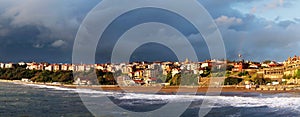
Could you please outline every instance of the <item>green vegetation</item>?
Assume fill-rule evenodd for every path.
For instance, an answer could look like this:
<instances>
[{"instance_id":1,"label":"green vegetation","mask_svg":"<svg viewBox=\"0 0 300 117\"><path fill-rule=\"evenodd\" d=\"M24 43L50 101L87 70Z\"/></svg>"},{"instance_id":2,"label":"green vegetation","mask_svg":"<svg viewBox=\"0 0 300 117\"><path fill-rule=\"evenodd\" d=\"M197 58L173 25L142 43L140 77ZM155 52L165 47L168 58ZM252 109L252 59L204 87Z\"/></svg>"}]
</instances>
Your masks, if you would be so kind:
<instances>
[{"instance_id":1,"label":"green vegetation","mask_svg":"<svg viewBox=\"0 0 300 117\"><path fill-rule=\"evenodd\" d=\"M71 71L61 71L55 72L47 71L33 70L29 70L22 67L15 67L17 68L4 69L0 69L0 79L9 80L20 80L23 78L31 79L31 81L36 82L59 82L68 84L73 83L73 75Z\"/></svg>"},{"instance_id":2,"label":"green vegetation","mask_svg":"<svg viewBox=\"0 0 300 117\"><path fill-rule=\"evenodd\" d=\"M175 86L182 85L191 86L198 85L198 75L187 73L180 73L176 74L172 77L172 74L169 75L169 74L166 76L170 75L168 76L172 78L169 80L166 80L166 83L170 83L171 86Z\"/></svg>"},{"instance_id":3,"label":"green vegetation","mask_svg":"<svg viewBox=\"0 0 300 117\"><path fill-rule=\"evenodd\" d=\"M230 78L226 78L224 82L224 85L237 85L243 81L243 79L241 78L236 78L228 77Z\"/></svg>"},{"instance_id":4,"label":"green vegetation","mask_svg":"<svg viewBox=\"0 0 300 117\"><path fill-rule=\"evenodd\" d=\"M226 71L232 71L232 70L234 67L235 66L229 65L226 67Z\"/></svg>"},{"instance_id":5,"label":"green vegetation","mask_svg":"<svg viewBox=\"0 0 300 117\"><path fill-rule=\"evenodd\" d=\"M295 78L300 79L300 69L298 69L295 74Z\"/></svg>"},{"instance_id":6,"label":"green vegetation","mask_svg":"<svg viewBox=\"0 0 300 117\"><path fill-rule=\"evenodd\" d=\"M283 75L283 79L291 79L293 77L290 75Z\"/></svg>"},{"instance_id":7,"label":"green vegetation","mask_svg":"<svg viewBox=\"0 0 300 117\"><path fill-rule=\"evenodd\" d=\"M120 76L122 75L118 72L115 73L115 74L111 72L105 72L101 70L96 70L92 69L86 72L76 72L74 73L76 77L75 79L80 78L84 80L88 80L92 83L90 84L105 85L116 85L117 83L115 79L115 77ZM93 73L96 73L97 79L93 79L95 74Z\"/></svg>"},{"instance_id":8,"label":"green vegetation","mask_svg":"<svg viewBox=\"0 0 300 117\"><path fill-rule=\"evenodd\" d=\"M35 75L35 76L30 78L32 81L37 82L58 82L68 84L72 84L74 80L73 77L72 71L59 71L55 72L49 71L38 71Z\"/></svg>"},{"instance_id":9,"label":"green vegetation","mask_svg":"<svg viewBox=\"0 0 300 117\"><path fill-rule=\"evenodd\" d=\"M72 84L76 78L73 77L76 76L78 78L84 78L88 80L93 84L110 85L116 85L117 83L115 79L114 78L114 74L110 72L104 72L100 70L97 70L96 73L98 79L92 79L94 74L95 70L91 69L90 71L86 72L74 72L75 75L73 76L73 72L71 71L56 71L56 72L44 70L45 71L39 70L29 70L25 68L27 67L21 66L16 66L16 67L8 69L1 69L0 67L0 79L7 80L22 80L20 79L25 78L29 79L34 82L44 82L44 83L48 82L52 83L53 82L59 82L65 84Z\"/></svg>"},{"instance_id":10,"label":"green vegetation","mask_svg":"<svg viewBox=\"0 0 300 117\"><path fill-rule=\"evenodd\" d=\"M172 78L172 73L170 72L168 72L166 78L165 82L170 82L170 81Z\"/></svg>"},{"instance_id":11,"label":"green vegetation","mask_svg":"<svg viewBox=\"0 0 300 117\"><path fill-rule=\"evenodd\" d=\"M29 70L28 70L24 68L18 67L19 68L3 69L0 68L0 79L11 80L21 80L23 78L31 78L35 76L36 74L40 72L41 71Z\"/></svg>"},{"instance_id":12,"label":"green vegetation","mask_svg":"<svg viewBox=\"0 0 300 117\"><path fill-rule=\"evenodd\" d=\"M172 78L169 82L171 86L177 86L181 84L181 74L175 74L173 78L172 76Z\"/></svg>"},{"instance_id":13,"label":"green vegetation","mask_svg":"<svg viewBox=\"0 0 300 117\"><path fill-rule=\"evenodd\" d=\"M226 71L225 77L230 77L230 75L232 75L231 71Z\"/></svg>"},{"instance_id":14,"label":"green vegetation","mask_svg":"<svg viewBox=\"0 0 300 117\"><path fill-rule=\"evenodd\" d=\"M268 78L257 78L252 82L256 83L254 84L265 85L272 82L272 80Z\"/></svg>"},{"instance_id":15,"label":"green vegetation","mask_svg":"<svg viewBox=\"0 0 300 117\"><path fill-rule=\"evenodd\" d=\"M247 71L243 72L241 72L237 75L240 77L249 75L249 72Z\"/></svg>"},{"instance_id":16,"label":"green vegetation","mask_svg":"<svg viewBox=\"0 0 300 117\"><path fill-rule=\"evenodd\" d=\"M195 74L190 74L185 73L181 74L181 79L182 77L181 81L181 85L190 85L188 86L193 85L198 85L198 78L199 76Z\"/></svg>"},{"instance_id":17,"label":"green vegetation","mask_svg":"<svg viewBox=\"0 0 300 117\"><path fill-rule=\"evenodd\" d=\"M114 74L111 72L103 72L102 70L98 70L96 71L97 75L98 81L100 85L116 85L117 83L114 77L117 77L118 74Z\"/></svg>"}]
</instances>

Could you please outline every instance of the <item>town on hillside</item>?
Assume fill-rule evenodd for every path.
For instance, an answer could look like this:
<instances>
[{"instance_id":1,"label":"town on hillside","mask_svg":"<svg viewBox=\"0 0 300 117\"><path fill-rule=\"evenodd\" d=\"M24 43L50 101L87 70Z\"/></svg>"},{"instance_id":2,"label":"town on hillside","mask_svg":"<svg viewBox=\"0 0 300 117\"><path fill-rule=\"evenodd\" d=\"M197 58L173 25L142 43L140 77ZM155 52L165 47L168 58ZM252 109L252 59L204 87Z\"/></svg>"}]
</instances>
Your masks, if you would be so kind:
<instances>
[{"instance_id":1,"label":"town on hillside","mask_svg":"<svg viewBox=\"0 0 300 117\"><path fill-rule=\"evenodd\" d=\"M195 85L207 86L211 77L213 77L212 72L213 66L224 64L226 65L226 69L224 85L243 85L247 84L260 85L281 85L300 84L298 80L300 77L300 56L296 56L292 57L288 57L287 61L281 62L271 61L269 60L261 62L245 61L246 60L236 61L212 60L207 60L203 62L193 62L188 60L181 62L140 62L124 63L114 64L110 63L104 64L57 64L41 63L31 62L27 63L23 62L15 63L0 63L0 69L13 69L20 66L27 70L42 71L48 71L52 73L64 71L74 72L79 72L92 71L96 70L101 72L97 73L99 79L100 84L119 85L174 85ZM84 85L96 84L83 76L81 77L71 78L73 84ZM109 80L108 75L104 73L111 73L112 79L117 79L112 82L104 84ZM31 81L33 76L24 77L20 75L24 81L28 82ZM48 78L47 80L40 80L46 82L52 82L56 81ZM1 80L10 76L1 76ZM73 77L73 75L63 76L66 77ZM181 81L181 77L186 79L182 80ZM61 77L61 75L57 75L57 77ZM39 76L34 79L40 78Z\"/></svg>"}]
</instances>

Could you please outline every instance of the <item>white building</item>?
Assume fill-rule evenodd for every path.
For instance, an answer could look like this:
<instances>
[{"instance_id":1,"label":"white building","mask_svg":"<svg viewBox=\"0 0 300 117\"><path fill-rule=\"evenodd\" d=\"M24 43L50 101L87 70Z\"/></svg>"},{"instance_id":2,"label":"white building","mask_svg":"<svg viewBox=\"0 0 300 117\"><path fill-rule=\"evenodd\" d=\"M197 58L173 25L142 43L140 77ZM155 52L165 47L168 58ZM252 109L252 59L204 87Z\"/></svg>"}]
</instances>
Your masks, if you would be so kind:
<instances>
[{"instance_id":1,"label":"white building","mask_svg":"<svg viewBox=\"0 0 300 117\"><path fill-rule=\"evenodd\" d=\"M19 62L18 65L23 66L27 64L24 62Z\"/></svg>"},{"instance_id":2,"label":"white building","mask_svg":"<svg viewBox=\"0 0 300 117\"><path fill-rule=\"evenodd\" d=\"M13 68L13 63L6 63L5 66L5 68Z\"/></svg>"},{"instance_id":3,"label":"white building","mask_svg":"<svg viewBox=\"0 0 300 117\"><path fill-rule=\"evenodd\" d=\"M52 71L53 71L53 65L49 65L45 67L45 70Z\"/></svg>"},{"instance_id":4,"label":"white building","mask_svg":"<svg viewBox=\"0 0 300 117\"><path fill-rule=\"evenodd\" d=\"M0 63L0 68L3 68L1 69L5 68L5 64L4 63Z\"/></svg>"}]
</instances>

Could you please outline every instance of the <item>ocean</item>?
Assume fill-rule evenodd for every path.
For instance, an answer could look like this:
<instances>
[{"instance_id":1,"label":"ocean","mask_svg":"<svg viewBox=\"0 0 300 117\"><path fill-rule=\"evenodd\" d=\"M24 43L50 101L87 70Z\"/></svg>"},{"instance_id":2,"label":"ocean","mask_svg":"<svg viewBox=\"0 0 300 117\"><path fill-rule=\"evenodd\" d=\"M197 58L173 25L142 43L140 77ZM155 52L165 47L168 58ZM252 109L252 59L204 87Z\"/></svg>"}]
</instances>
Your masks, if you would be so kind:
<instances>
[{"instance_id":1,"label":"ocean","mask_svg":"<svg viewBox=\"0 0 300 117\"><path fill-rule=\"evenodd\" d=\"M119 92L110 92L98 91L87 89L74 89L39 85L7 83L0 83L0 116L3 117L28 117L39 117L43 116L56 117L79 117L102 116L139 116L143 114L146 116L156 115L161 116L176 116L189 117L198 116L200 108L203 110L213 108L204 116L209 117L283 117L281 116L289 117L300 116L300 94L294 93L272 94L246 93L223 93L219 96L206 96L202 94L192 95L185 95L147 94L143 94ZM181 112L179 109L184 107L183 105L190 101L192 102L188 107ZM210 105L202 107L201 105L204 100L210 103ZM155 111L158 110L163 110L165 106L171 111Z\"/></svg>"}]
</instances>

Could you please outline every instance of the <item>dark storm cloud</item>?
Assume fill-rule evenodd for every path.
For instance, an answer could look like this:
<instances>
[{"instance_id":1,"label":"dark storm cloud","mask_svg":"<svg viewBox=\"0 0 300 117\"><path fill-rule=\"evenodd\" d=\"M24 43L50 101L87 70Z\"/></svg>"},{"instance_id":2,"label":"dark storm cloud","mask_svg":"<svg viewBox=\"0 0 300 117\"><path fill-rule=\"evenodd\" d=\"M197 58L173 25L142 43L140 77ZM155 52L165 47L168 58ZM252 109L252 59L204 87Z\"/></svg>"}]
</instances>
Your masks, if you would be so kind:
<instances>
[{"instance_id":1,"label":"dark storm cloud","mask_svg":"<svg viewBox=\"0 0 300 117\"><path fill-rule=\"evenodd\" d=\"M28 0L24 1L14 0L2 0L0 3L0 32L1 54L0 56L2 61L6 62L11 61L15 62L20 61L38 61L61 62L71 62L71 56L73 43L76 33L81 22L84 18L87 13L100 1L98 0L71 0Z\"/></svg>"},{"instance_id":2,"label":"dark storm cloud","mask_svg":"<svg viewBox=\"0 0 300 117\"><path fill-rule=\"evenodd\" d=\"M225 43L228 57L232 59L237 59L239 54L244 55L245 59L256 60L262 60L267 59L284 61L288 56L293 56L294 54L298 54L300 53L294 49L299 48L299 33L296 31L300 29L299 25L294 22L290 21L282 21L277 23L273 21L269 21L265 19L259 18L252 16L249 19L249 15L244 17L240 17L243 23L234 24L227 21L227 25L221 25L219 22L218 24L222 33Z\"/></svg>"},{"instance_id":3,"label":"dark storm cloud","mask_svg":"<svg viewBox=\"0 0 300 117\"><path fill-rule=\"evenodd\" d=\"M82 21L87 14L100 0L28 0L24 1L16 0L0 0L0 61L38 61L61 62L71 62L72 48L76 33ZM296 54L300 54L297 50L300 46L299 37L299 32L300 28L299 21L299 17L292 20L285 20L281 17L273 21L262 18L255 15L255 8L251 14L245 14L231 6L241 3L251 3L259 0L231 0L227 1L217 0L198 0L208 11L212 16L219 27L225 43L228 59L238 59L238 54L242 54L247 59L257 60L274 59L282 61L287 57ZM202 38L201 34L196 33L188 30L185 35L194 45L195 49L199 50L198 56L205 59L209 58L206 45ZM135 52L142 57L147 58L147 54L159 52L165 47L152 45L148 45ZM101 58L100 62L106 62L110 59L105 48L113 46L108 38L107 42L97 54ZM279 6L288 7L295 1L285 2L277 1L262 5L274 9ZM160 59L159 55L153 55L151 60ZM167 51L163 51L165 55L173 55ZM106 10L107 15L110 15L110 10ZM144 57L142 51L147 52ZM135 37L139 39L144 37ZM181 45L180 47L185 47Z\"/></svg>"},{"instance_id":4,"label":"dark storm cloud","mask_svg":"<svg viewBox=\"0 0 300 117\"><path fill-rule=\"evenodd\" d=\"M226 1L211 0L209 1L201 1L211 14L215 18L216 22L219 27L223 37L226 47L228 59L238 59L238 54L242 54L246 59L255 60L259 61L267 59L283 61L289 56L293 56L295 54L300 54L297 50L300 45L300 41L299 39L300 35L298 31L300 27L299 26L299 22L297 23L290 20L281 20L281 18L277 20L269 20L259 17L254 14L245 14L231 7L232 5L237 4L243 2L255 2L255 0L251 1L234 1L236 0ZM282 0L274 1L276 0L266 3L265 6L275 6L271 9L275 9L278 7L290 7L294 1L289 1L287 2ZM297 17L293 20L297 21ZM292 12L297 12L295 11L289 11Z\"/></svg>"}]
</instances>

